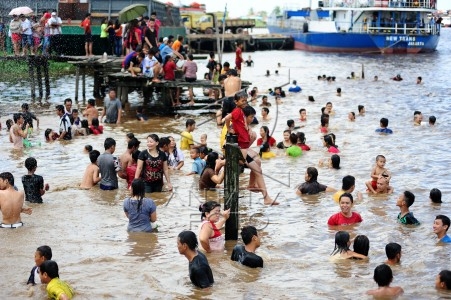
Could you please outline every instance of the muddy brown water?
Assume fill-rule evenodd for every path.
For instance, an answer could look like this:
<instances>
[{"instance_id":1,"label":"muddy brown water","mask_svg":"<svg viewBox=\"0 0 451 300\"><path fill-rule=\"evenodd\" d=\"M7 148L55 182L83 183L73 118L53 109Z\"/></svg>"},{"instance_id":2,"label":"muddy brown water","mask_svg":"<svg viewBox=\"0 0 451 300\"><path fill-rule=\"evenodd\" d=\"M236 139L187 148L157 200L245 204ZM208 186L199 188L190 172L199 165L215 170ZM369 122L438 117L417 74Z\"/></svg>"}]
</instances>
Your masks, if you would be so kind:
<instances>
[{"instance_id":1,"label":"muddy brown water","mask_svg":"<svg viewBox=\"0 0 451 300\"><path fill-rule=\"evenodd\" d=\"M89 144L102 152L104 139L111 136L117 140L117 156L126 151L125 134L133 131L142 142L141 149L146 149L145 137L150 133L175 136L177 143L187 117L194 117L199 125L193 135L197 140L202 133L207 133L209 146L217 149L219 130L209 115L154 117L143 123L135 122L133 113L140 100L136 94L132 94L130 107L126 107L123 125L107 126L103 135L77 138L68 143L45 143L43 137L46 128L58 128L58 119L52 108L66 97L74 97L74 76L53 79L50 108L32 105L31 111L36 111L41 123L32 140L42 144L19 152L13 150L5 130L0 134L0 170L14 173L18 188L22 189L21 176L25 174L24 160L31 155L38 160L37 174L43 175L51 190L43 196L44 205L32 204L33 215L23 215L24 227L16 230L0 230L1 272L0 294L2 299L45 299L45 288L39 285L28 291L25 282L34 263L34 250L41 245L49 245L60 268L60 277L74 287L78 299L189 299L193 298L220 299L350 299L365 296L365 291L376 287L372 278L374 268L385 260L384 246L390 241L402 244L402 265L394 268L394 285L401 285L405 291L403 299L434 299L450 296L434 290L434 277L442 269L449 268L451 248L437 244L431 228L436 214L451 214L449 200L449 168L451 157L447 148L451 135L449 99L451 93L448 76L449 72L451 31L444 29L437 53L412 56L371 56L272 51L251 53L256 67L243 69L243 76L261 91L288 82L288 71L304 91L284 98L282 105L270 107L271 120L253 128L258 132L260 125L269 126L276 140L280 141L288 119L294 119L298 125L298 111L302 106L308 110L308 122L302 129L312 150L295 159L278 152L278 157L263 162L263 170L271 196L282 203L277 207L264 207L260 195L242 191L240 201L240 225L251 224L261 229L262 245L256 252L265 259L264 269L248 269L230 261L234 241L227 242L224 253L209 254L208 258L214 274L215 285L204 292L192 286L188 276L188 261L177 252L176 237L181 230L190 229L196 232L200 219L197 205L206 199L222 199L222 192L198 193L196 176L184 176L190 169L192 161L185 152L185 165L181 171L170 173L175 192L150 195L157 202L158 232L147 234L127 234L127 221L122 208L123 199L129 195L122 179L118 191L82 190L77 187L90 158L83 151L84 145ZM345 228L354 236L365 233L370 239L370 261L330 262L328 258L333 249L335 231L326 227L328 217L339 210L329 194L299 198L294 193L295 186L303 181L305 169L315 165L319 171L319 182L337 188L341 188L341 177L350 174L356 177L356 190L364 193L363 201L356 203L354 209L363 216L363 223ZM336 134L341 156L341 170L318 167L318 161L329 157L320 140L319 125L320 109L328 101L333 102L335 114L330 121L330 131ZM366 196L364 184L368 179L377 154L385 155L395 191L392 195L377 197ZM29 88L25 80L11 86L5 82L0 82L1 125L28 99ZM422 224L417 227L405 227L395 222L399 210L394 203L403 190L411 190L417 197L411 209ZM411 126L415 109L422 111L426 122L430 114L437 117L437 126ZM383 137L374 133L381 117L387 117L395 134ZM435 187L441 189L444 203L440 206L431 205L428 198L429 190ZM356 111L359 104L365 105L367 114L350 124L347 120L348 111ZM362 63L365 67L365 80L346 80L352 70L360 75ZM335 83L317 82L316 75L337 76ZM389 79L399 73L405 79L398 83ZM248 177L247 173L240 177L240 185L245 188ZM273 75L280 61L279 75L264 76L268 68ZM419 86L414 83L417 76L422 76L424 83ZM342 87L343 97L336 97L336 87ZM233 63L234 55L226 54L225 59ZM307 101L307 95L314 95L316 102ZM205 64L199 63L199 73L203 72ZM84 108L82 101L73 107ZM378 83L372 80L376 74L379 78Z\"/></svg>"}]
</instances>

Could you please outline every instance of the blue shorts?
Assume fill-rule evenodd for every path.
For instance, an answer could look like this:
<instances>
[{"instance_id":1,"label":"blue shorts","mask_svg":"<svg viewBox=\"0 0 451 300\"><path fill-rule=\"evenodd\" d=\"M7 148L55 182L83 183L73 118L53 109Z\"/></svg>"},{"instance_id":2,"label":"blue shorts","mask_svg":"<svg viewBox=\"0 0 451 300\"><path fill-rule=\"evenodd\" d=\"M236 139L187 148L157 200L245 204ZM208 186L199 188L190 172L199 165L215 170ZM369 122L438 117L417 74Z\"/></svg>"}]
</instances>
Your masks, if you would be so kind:
<instances>
[{"instance_id":1,"label":"blue shorts","mask_svg":"<svg viewBox=\"0 0 451 300\"><path fill-rule=\"evenodd\" d=\"M43 49L48 48L50 44L50 38L49 36L45 36L44 38Z\"/></svg>"},{"instance_id":2,"label":"blue shorts","mask_svg":"<svg viewBox=\"0 0 451 300\"><path fill-rule=\"evenodd\" d=\"M30 46L28 47L33 47L34 43L33 42L33 36L31 35L22 34L22 45L23 47Z\"/></svg>"},{"instance_id":3,"label":"blue shorts","mask_svg":"<svg viewBox=\"0 0 451 300\"><path fill-rule=\"evenodd\" d=\"M113 186L109 186L101 184L100 185L100 189L103 190L113 190L117 189L117 188Z\"/></svg>"}]
</instances>

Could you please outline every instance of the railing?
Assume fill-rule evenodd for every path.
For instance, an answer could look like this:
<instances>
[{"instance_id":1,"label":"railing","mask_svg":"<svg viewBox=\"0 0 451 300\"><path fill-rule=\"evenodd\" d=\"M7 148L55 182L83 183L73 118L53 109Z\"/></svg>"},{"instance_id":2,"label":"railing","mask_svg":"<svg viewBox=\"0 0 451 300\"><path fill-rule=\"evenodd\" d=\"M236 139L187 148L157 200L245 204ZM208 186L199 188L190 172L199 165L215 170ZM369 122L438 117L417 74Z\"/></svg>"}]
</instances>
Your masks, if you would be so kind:
<instances>
[{"instance_id":1,"label":"railing","mask_svg":"<svg viewBox=\"0 0 451 300\"><path fill-rule=\"evenodd\" d=\"M351 8L374 7L380 7L417 8L436 9L436 0L326 0L322 1L323 7L342 7Z\"/></svg>"},{"instance_id":2,"label":"railing","mask_svg":"<svg viewBox=\"0 0 451 300\"><path fill-rule=\"evenodd\" d=\"M430 23L385 23L381 22L378 26L376 22L364 22L362 21L354 23L334 21L318 21L317 25L323 22L329 26L323 26L323 30L320 32L346 32L359 33L382 34L387 34L391 33L395 34L416 35L437 35L440 31L440 24ZM284 33L287 34L293 34L303 32L305 23L309 22L306 20L298 20L294 19L284 23L286 29L291 30ZM279 22L279 27L282 25ZM325 31L327 27L328 31Z\"/></svg>"}]
</instances>

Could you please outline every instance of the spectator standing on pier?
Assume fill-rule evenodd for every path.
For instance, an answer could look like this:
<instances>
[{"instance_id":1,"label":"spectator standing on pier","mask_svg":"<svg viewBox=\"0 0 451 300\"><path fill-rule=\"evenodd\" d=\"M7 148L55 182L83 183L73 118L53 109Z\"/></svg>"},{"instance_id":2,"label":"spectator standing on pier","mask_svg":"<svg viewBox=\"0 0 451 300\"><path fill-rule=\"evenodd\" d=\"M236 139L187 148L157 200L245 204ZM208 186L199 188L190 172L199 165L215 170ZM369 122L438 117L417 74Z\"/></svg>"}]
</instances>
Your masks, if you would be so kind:
<instances>
[{"instance_id":1,"label":"spectator standing on pier","mask_svg":"<svg viewBox=\"0 0 451 300\"><path fill-rule=\"evenodd\" d=\"M9 29L11 33L11 38L13 45L14 52L15 56L19 56L20 54L20 44L22 39L21 36L22 30L21 26L21 22L18 16L13 14L13 18L10 23L9 28Z\"/></svg>"},{"instance_id":2,"label":"spectator standing on pier","mask_svg":"<svg viewBox=\"0 0 451 300\"><path fill-rule=\"evenodd\" d=\"M5 51L6 31L6 27L3 21L3 18L0 18L0 51Z\"/></svg>"},{"instance_id":3,"label":"spectator standing on pier","mask_svg":"<svg viewBox=\"0 0 451 300\"><path fill-rule=\"evenodd\" d=\"M147 24L147 29L145 33L144 34L144 39L143 43L146 43L149 47L150 49L159 47L158 46L157 39L157 33L155 29L155 20L150 18Z\"/></svg>"},{"instance_id":4,"label":"spectator standing on pier","mask_svg":"<svg viewBox=\"0 0 451 300\"><path fill-rule=\"evenodd\" d=\"M141 30L138 25L139 25L138 21L135 19L130 22L129 28L125 35L125 40L127 52L125 53L129 54L132 50L135 51L138 45L142 46L141 37Z\"/></svg>"},{"instance_id":5,"label":"spectator standing on pier","mask_svg":"<svg viewBox=\"0 0 451 300\"><path fill-rule=\"evenodd\" d=\"M241 65L244 60L243 60L242 56L243 42L239 41L240 42L237 42L236 54L235 63L238 76L240 76L241 72Z\"/></svg>"},{"instance_id":6,"label":"spectator standing on pier","mask_svg":"<svg viewBox=\"0 0 451 300\"><path fill-rule=\"evenodd\" d=\"M151 19L153 19L155 24L154 29L155 29L156 37L158 40L158 36L159 30L161 26L162 25L160 20L158 18L157 20L157 15L155 11L154 10L151 14Z\"/></svg>"},{"instance_id":7,"label":"spectator standing on pier","mask_svg":"<svg viewBox=\"0 0 451 300\"><path fill-rule=\"evenodd\" d=\"M84 28L85 40L85 48L86 56L93 56L92 49L93 41L92 37L91 22L91 14L89 13L87 13L85 18L82 22L80 26Z\"/></svg>"},{"instance_id":8,"label":"spectator standing on pier","mask_svg":"<svg viewBox=\"0 0 451 300\"><path fill-rule=\"evenodd\" d=\"M22 44L22 55L28 55L28 50L31 54L35 54L33 52L33 35L32 26L30 20L24 15L20 15L21 22Z\"/></svg>"},{"instance_id":9,"label":"spectator standing on pier","mask_svg":"<svg viewBox=\"0 0 451 300\"><path fill-rule=\"evenodd\" d=\"M108 20L107 18L103 18L101 22L100 33L100 37L102 53L108 53L109 46L108 37Z\"/></svg>"},{"instance_id":10,"label":"spectator standing on pier","mask_svg":"<svg viewBox=\"0 0 451 300\"><path fill-rule=\"evenodd\" d=\"M45 11L43 15L40 20L41 27L43 28L43 33L44 39L42 47L42 53L45 55L49 54L48 53L49 42L50 36L50 29L47 25L47 21L51 18L51 16L49 12Z\"/></svg>"},{"instance_id":11,"label":"spectator standing on pier","mask_svg":"<svg viewBox=\"0 0 451 300\"><path fill-rule=\"evenodd\" d=\"M114 40L114 54L118 57L119 57L123 54L122 51L122 36L123 28L120 23L118 19L116 19L114 26L115 33Z\"/></svg>"},{"instance_id":12,"label":"spectator standing on pier","mask_svg":"<svg viewBox=\"0 0 451 300\"><path fill-rule=\"evenodd\" d=\"M46 25L49 29L49 39L48 54L50 55L52 52L54 49L57 55L61 55L62 54L61 49L61 32L62 34L61 28L62 22L60 17L58 17L56 12L55 11L51 13L51 18L47 21Z\"/></svg>"}]
</instances>

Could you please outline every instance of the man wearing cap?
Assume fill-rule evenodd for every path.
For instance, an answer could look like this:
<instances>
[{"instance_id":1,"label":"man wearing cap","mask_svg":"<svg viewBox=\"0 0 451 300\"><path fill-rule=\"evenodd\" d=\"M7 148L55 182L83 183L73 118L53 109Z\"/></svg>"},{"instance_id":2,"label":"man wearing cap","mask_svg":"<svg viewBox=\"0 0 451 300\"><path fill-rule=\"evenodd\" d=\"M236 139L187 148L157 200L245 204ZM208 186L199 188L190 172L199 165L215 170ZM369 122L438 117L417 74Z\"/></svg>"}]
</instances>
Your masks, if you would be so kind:
<instances>
[{"instance_id":1,"label":"man wearing cap","mask_svg":"<svg viewBox=\"0 0 451 300\"><path fill-rule=\"evenodd\" d=\"M61 27L62 23L61 18L58 17L56 12L55 11L51 13L51 18L47 21L46 25L49 29L49 45L48 54L51 54L53 48L56 51L57 55L61 55L61 41L60 37L62 32L61 31Z\"/></svg>"},{"instance_id":2,"label":"man wearing cap","mask_svg":"<svg viewBox=\"0 0 451 300\"><path fill-rule=\"evenodd\" d=\"M164 37L162 40L162 42L160 41L161 42L159 46L160 53L162 50L167 44L169 40L169 38L168 37Z\"/></svg>"},{"instance_id":3,"label":"man wearing cap","mask_svg":"<svg viewBox=\"0 0 451 300\"><path fill-rule=\"evenodd\" d=\"M35 54L33 52L33 38L32 34L33 34L32 30L32 26L30 21L25 15L21 14L20 17L21 21L22 45L23 55L28 55L28 50L30 49L31 54Z\"/></svg>"},{"instance_id":4,"label":"man wearing cap","mask_svg":"<svg viewBox=\"0 0 451 300\"><path fill-rule=\"evenodd\" d=\"M13 45L14 53L16 56L20 55L20 44L22 40L22 31L21 22L18 16L13 14L13 18L10 23L9 28L9 29L11 33L11 37Z\"/></svg>"}]
</instances>

